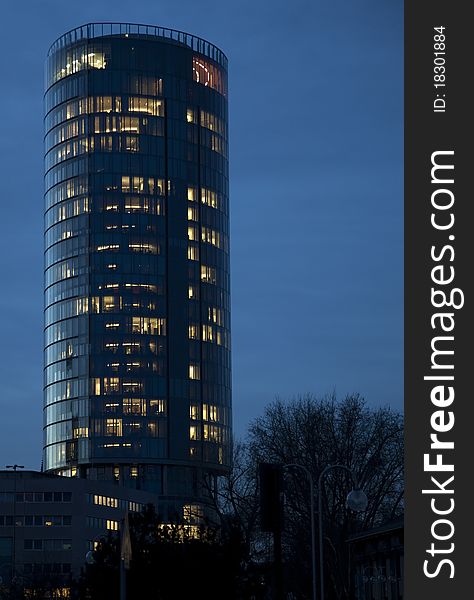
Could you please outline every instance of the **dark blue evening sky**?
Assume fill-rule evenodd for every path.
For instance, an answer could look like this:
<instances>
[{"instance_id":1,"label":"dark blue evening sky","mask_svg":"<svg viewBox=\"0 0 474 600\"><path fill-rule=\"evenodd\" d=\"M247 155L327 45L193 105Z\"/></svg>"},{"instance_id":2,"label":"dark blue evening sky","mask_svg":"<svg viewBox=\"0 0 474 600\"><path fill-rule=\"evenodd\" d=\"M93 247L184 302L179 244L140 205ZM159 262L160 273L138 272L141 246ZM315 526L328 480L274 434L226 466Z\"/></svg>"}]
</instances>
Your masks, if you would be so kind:
<instances>
[{"instance_id":1,"label":"dark blue evening sky","mask_svg":"<svg viewBox=\"0 0 474 600\"><path fill-rule=\"evenodd\" d=\"M401 0L144 0L76 2L29 0L2 4L1 71L1 107L2 233L0 237L1 323L0 467L14 461L35 469L40 467L42 438L42 322L43 248L42 110L43 62L49 45L66 30L91 21L119 21L155 24L188 31L212 41L226 52L230 61L230 104L234 421L237 436L244 433L247 423L277 396L287 398L299 393L360 392L371 405L403 406L403 237L402 134L403 4Z\"/></svg>"}]
</instances>

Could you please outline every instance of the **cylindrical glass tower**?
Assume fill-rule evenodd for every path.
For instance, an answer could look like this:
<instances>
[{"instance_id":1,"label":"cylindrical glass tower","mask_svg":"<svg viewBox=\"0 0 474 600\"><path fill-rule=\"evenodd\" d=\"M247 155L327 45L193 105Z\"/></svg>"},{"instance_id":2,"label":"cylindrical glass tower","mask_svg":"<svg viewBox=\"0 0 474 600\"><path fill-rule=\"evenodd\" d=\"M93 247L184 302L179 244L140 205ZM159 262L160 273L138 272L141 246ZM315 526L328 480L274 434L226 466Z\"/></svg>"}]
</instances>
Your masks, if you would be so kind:
<instances>
[{"instance_id":1,"label":"cylindrical glass tower","mask_svg":"<svg viewBox=\"0 0 474 600\"><path fill-rule=\"evenodd\" d=\"M58 474L108 480L157 492L162 498L162 514L199 504L206 496L201 484L203 474L220 474L228 468L231 427L231 401L227 85L227 58L217 47L195 36L163 28L128 24L89 24L65 34L52 45L47 57L45 107L45 320L44 469Z\"/></svg>"}]
</instances>

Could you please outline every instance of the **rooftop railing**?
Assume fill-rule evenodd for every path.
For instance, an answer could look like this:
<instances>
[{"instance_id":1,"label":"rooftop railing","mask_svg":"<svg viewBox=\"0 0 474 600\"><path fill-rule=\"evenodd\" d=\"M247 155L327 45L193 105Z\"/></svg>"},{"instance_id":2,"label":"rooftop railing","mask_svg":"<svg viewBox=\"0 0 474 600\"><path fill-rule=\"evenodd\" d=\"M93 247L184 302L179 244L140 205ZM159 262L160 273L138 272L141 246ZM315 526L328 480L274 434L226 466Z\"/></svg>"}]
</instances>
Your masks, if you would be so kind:
<instances>
[{"instance_id":1,"label":"rooftop railing","mask_svg":"<svg viewBox=\"0 0 474 600\"><path fill-rule=\"evenodd\" d=\"M156 38L169 41L186 47L213 60L226 69L228 61L226 55L217 47L211 43L201 38L185 32L168 28L141 24L121 23L89 23L73 29L59 37L50 47L48 51L48 57L58 50L80 42L97 38L110 37Z\"/></svg>"}]
</instances>

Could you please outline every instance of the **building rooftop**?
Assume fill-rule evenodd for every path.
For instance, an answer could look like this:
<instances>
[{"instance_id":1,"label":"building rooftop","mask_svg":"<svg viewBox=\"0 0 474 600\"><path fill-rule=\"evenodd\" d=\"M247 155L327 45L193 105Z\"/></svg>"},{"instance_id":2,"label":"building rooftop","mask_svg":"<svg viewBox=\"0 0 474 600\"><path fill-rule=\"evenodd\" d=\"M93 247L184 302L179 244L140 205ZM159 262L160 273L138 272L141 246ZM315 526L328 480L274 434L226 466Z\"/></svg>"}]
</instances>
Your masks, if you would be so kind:
<instances>
[{"instance_id":1,"label":"building rooftop","mask_svg":"<svg viewBox=\"0 0 474 600\"><path fill-rule=\"evenodd\" d=\"M404 520L402 516L401 518L388 522L378 527L363 531L349 537L349 541L352 542L379 536L403 529L404 525Z\"/></svg>"},{"instance_id":2,"label":"building rooftop","mask_svg":"<svg viewBox=\"0 0 474 600\"><path fill-rule=\"evenodd\" d=\"M149 39L157 39L185 46L213 60L226 69L228 61L226 56L218 47L204 39L194 35L181 31L169 28L142 24L104 22L106 23L89 23L70 30L53 42L48 51L48 57L58 50L77 43L97 38L112 37L117 37Z\"/></svg>"}]
</instances>

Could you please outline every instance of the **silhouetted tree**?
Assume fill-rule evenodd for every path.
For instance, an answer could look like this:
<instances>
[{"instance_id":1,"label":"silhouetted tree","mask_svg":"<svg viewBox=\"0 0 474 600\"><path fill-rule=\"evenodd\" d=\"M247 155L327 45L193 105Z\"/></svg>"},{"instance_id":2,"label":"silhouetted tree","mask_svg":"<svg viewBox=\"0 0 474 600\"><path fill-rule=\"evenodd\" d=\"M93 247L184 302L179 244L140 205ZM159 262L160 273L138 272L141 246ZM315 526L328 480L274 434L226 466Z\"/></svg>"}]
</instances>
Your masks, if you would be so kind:
<instances>
[{"instance_id":1,"label":"silhouetted tree","mask_svg":"<svg viewBox=\"0 0 474 600\"><path fill-rule=\"evenodd\" d=\"M285 403L279 400L268 406L262 415L251 424L246 443L234 443L232 468L224 478L207 480L207 489L214 516L203 525L179 524L163 524L151 504L142 513L130 515L132 559L127 578L129 599L150 598L165 600L190 597L225 600L267 600L272 598L271 581L272 551L271 536L261 531L259 525L258 463L262 461L286 464L297 463L309 469L316 484L321 472L329 465L339 464L349 468L370 501L365 513L351 513L346 507L346 495L354 485L346 470L331 470L325 478L322 495L325 556L326 600L351 600L352 596L348 537L356 531L369 529L403 513L403 422L400 414L388 408L372 408L358 395L350 395L339 402L334 395L322 398L307 395ZM311 589L310 500L308 481L300 471L287 468L285 472L285 521L283 534L286 591L301 600L309 598ZM119 593L119 560L120 546L118 534L101 539L94 553L94 562L86 567L72 597L83 600L117 600Z\"/></svg>"},{"instance_id":2,"label":"silhouetted tree","mask_svg":"<svg viewBox=\"0 0 474 600\"><path fill-rule=\"evenodd\" d=\"M59 600L69 597L66 589L71 585L71 578L52 572L48 573L42 572L35 572L27 574L22 572L16 574L12 582L0 584L0 600Z\"/></svg>"},{"instance_id":3,"label":"silhouetted tree","mask_svg":"<svg viewBox=\"0 0 474 600\"><path fill-rule=\"evenodd\" d=\"M162 524L153 508L150 504L141 514L130 515L130 531L132 547L131 567L127 575L128 598L151 598L162 600L191 597L211 599L240 599L253 597L246 592L247 580L243 558L243 542L238 528L232 527L222 530L208 525ZM79 597L94 600L117 600L119 589L119 539L117 535L111 535L100 542L94 554L94 563L87 566L79 585Z\"/></svg>"},{"instance_id":4,"label":"silhouetted tree","mask_svg":"<svg viewBox=\"0 0 474 600\"><path fill-rule=\"evenodd\" d=\"M328 465L341 464L351 469L359 485L367 494L369 501L367 510L361 514L351 513L346 507L346 496L353 486L350 475L343 470L331 470L324 479L323 494L323 516L325 543L325 576L328 598L341 600L352 598L349 548L346 540L352 532L369 528L400 515L403 511L403 422L400 414L389 408L370 408L359 395L348 396L339 402L334 395L320 399L307 395L285 403L279 400L268 406L261 417L256 419L249 429L249 459L256 465L259 461L301 464L310 470L316 486L320 473ZM299 598L309 597L310 581L310 515L309 484L300 470L286 469L285 526L284 539L287 571L291 589Z\"/></svg>"}]
</instances>

